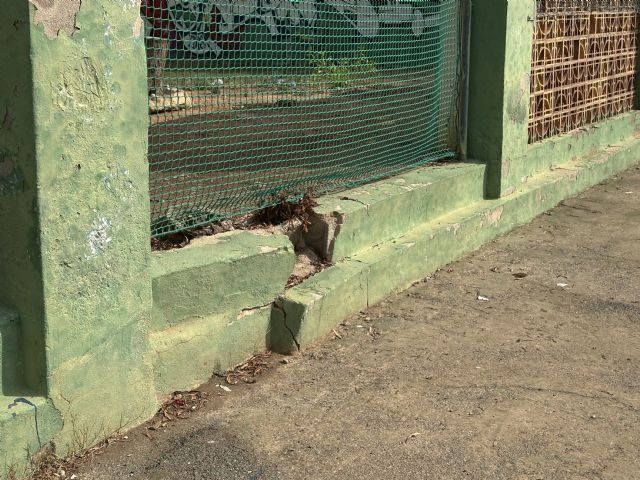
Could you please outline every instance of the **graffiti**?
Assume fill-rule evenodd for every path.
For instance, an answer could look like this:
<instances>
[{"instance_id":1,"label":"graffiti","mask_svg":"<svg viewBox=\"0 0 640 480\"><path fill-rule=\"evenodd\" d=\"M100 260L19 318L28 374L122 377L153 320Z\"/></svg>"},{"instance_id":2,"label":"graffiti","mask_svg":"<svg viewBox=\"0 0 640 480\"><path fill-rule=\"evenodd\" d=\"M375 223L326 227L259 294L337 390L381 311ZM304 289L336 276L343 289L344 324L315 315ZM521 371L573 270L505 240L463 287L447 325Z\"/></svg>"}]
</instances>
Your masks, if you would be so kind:
<instances>
[{"instance_id":1,"label":"graffiti","mask_svg":"<svg viewBox=\"0 0 640 480\"><path fill-rule=\"evenodd\" d=\"M257 21L265 26L272 36L286 34L291 27L303 26L314 27L318 18L318 0L167 0L162 9L163 17L158 19L157 14L144 13L146 21L148 35L163 36L171 35L172 39L180 42L184 50L196 55L210 53L219 56L226 50L239 48L239 36L244 30L247 24ZM324 0L324 4L329 6L341 15L350 26L360 35L367 38L377 37L382 25L409 25L413 34L417 37L422 36L426 28L435 24L433 16L428 17L409 3L390 3L376 7L368 0Z\"/></svg>"}]
</instances>

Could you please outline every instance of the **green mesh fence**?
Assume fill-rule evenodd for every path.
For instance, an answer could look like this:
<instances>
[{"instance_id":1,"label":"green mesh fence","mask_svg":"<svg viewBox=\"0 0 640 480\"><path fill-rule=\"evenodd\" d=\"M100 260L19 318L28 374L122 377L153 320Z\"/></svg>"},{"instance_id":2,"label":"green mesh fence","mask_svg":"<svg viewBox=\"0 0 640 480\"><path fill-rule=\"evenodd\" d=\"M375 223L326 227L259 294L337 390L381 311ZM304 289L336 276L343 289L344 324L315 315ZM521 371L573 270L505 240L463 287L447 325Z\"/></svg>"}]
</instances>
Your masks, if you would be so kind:
<instances>
[{"instance_id":1,"label":"green mesh fence","mask_svg":"<svg viewBox=\"0 0 640 480\"><path fill-rule=\"evenodd\" d=\"M357 185L430 162L455 157L458 150L458 110L460 86L462 0L428 0L408 2L365 0L147 0L140 7L146 24L150 123L149 148L152 236L156 237L249 212L291 198Z\"/></svg>"}]
</instances>

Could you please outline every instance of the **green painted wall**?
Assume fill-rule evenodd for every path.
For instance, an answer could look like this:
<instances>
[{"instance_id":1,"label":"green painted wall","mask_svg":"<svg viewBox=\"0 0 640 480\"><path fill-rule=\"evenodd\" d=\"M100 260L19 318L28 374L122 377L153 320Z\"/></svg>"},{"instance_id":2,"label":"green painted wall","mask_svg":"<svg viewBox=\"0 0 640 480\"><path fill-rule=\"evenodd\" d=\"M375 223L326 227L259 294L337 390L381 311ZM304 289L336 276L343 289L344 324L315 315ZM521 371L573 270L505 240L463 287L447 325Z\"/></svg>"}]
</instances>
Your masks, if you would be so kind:
<instances>
[{"instance_id":1,"label":"green painted wall","mask_svg":"<svg viewBox=\"0 0 640 480\"><path fill-rule=\"evenodd\" d=\"M469 156L487 165L461 165L454 186L442 184L445 170L421 179L415 171L377 186L360 188L361 197L328 196L318 212L332 218L338 210L343 217L334 254L348 259L384 240L394 253L386 262L371 262L345 270L330 269L286 293L281 292L293 264L292 248L285 237L258 238L252 234L229 234L211 241L210 251L188 250L150 255L145 53L137 0L88 1L0 0L3 13L0 23L0 65L12 65L8 74L0 77L0 311L4 312L0 334L14 346L0 349L2 380L0 395L35 395L48 420L46 435L37 439L31 429L35 412L21 405L15 438L31 448L53 440L58 454L88 446L118 429L144 421L155 412L158 396L173 386L188 386L266 346L294 349L289 331L283 328L285 312L314 320L298 329L300 342L315 338L354 308L359 308L419 276L429 266L439 265L490 237L483 212L505 207L501 231L506 231L568 195L634 162L639 115L632 112L580 132L528 146L527 131L530 57L534 0L475 0L473 18L469 140ZM467 236L457 223L440 225L448 215L461 215L467 207L472 213ZM9 449L17 445L5 437L0 440L0 460L24 458ZM195 268L208 278L192 289L184 269ZM11 432L12 415L0 412L0 432ZM156 321L150 334L153 304L152 281L156 278ZM440 243L421 224L438 223ZM192 361L187 376L180 376L176 364ZM238 241L215 252L216 243L231 237ZM181 282L180 296L170 297L176 278ZM279 305L269 313L269 301L280 293ZM387 274L395 269L412 273L406 278ZM489 201L481 199L483 174L486 197L505 197ZM198 301L200 309L183 308L185 303ZM335 207L351 201L349 210ZM407 232L404 242L390 245ZM403 258L408 268L395 268ZM231 274L239 278L221 284ZM408 212L400 221L394 213ZM206 270L199 263L209 259ZM550 170L561 163L563 170Z\"/></svg>"},{"instance_id":2,"label":"green painted wall","mask_svg":"<svg viewBox=\"0 0 640 480\"><path fill-rule=\"evenodd\" d=\"M43 8L31 7L31 52L40 234L47 359L47 393L64 417L63 429L55 440L59 452L88 445L121 427L143 421L154 412L156 401L148 340L148 326L151 308L148 169L146 159L147 130L145 52L137 1L82 2L75 18L75 12L80 2L68 1L34 2Z\"/></svg>"},{"instance_id":3,"label":"green painted wall","mask_svg":"<svg viewBox=\"0 0 640 480\"><path fill-rule=\"evenodd\" d=\"M468 129L468 157L487 162L492 172L499 171L499 166L503 133L503 110L507 8L507 0L474 0L472 4L472 14L470 52L469 110ZM494 182L489 182L491 189L495 188ZM492 28L484 27L492 24Z\"/></svg>"},{"instance_id":4,"label":"green painted wall","mask_svg":"<svg viewBox=\"0 0 640 480\"><path fill-rule=\"evenodd\" d=\"M21 351L23 356L4 358L4 369L8 369L9 361L24 381L9 385L3 375L3 388L5 393L24 393L24 389L40 394L46 391L45 378L46 374L44 348L43 307L43 295L38 226L38 208L32 89L31 84L29 8L25 1L0 0L0 33L0 65L6 66L0 76L0 304L18 313L21 319Z\"/></svg>"},{"instance_id":5,"label":"green painted wall","mask_svg":"<svg viewBox=\"0 0 640 480\"><path fill-rule=\"evenodd\" d=\"M604 147L620 144L632 135L638 122L636 114L632 113L604 121L577 132L548 139L532 145L528 145L528 128L531 55L536 3L532 0L474 0L472 16L469 117L469 157L487 163L487 174L485 178L485 197L492 198L510 195L520 190L530 177L544 172L552 166L571 161L581 156L590 155Z\"/></svg>"},{"instance_id":6,"label":"green painted wall","mask_svg":"<svg viewBox=\"0 0 640 480\"><path fill-rule=\"evenodd\" d=\"M470 71L468 157L487 162L486 192L487 198L497 198L504 192L503 173L508 167L505 163L524 154L527 148L528 136L529 84L532 41L535 13L533 0L474 0L472 6L471 56Z\"/></svg>"}]
</instances>

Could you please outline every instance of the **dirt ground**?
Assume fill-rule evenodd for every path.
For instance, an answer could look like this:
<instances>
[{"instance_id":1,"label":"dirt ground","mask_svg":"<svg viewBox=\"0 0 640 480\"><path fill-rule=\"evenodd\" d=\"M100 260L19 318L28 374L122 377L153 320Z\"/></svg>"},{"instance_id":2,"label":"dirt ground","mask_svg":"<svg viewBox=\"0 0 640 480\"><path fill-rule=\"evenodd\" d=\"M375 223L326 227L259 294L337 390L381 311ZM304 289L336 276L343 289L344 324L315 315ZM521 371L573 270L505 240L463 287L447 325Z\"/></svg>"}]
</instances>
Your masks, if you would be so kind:
<instances>
[{"instance_id":1,"label":"dirt ground","mask_svg":"<svg viewBox=\"0 0 640 480\"><path fill-rule=\"evenodd\" d=\"M171 422L158 430L136 429L75 473L77 479L244 479L248 480L277 479L520 479L640 479L640 168L635 168L574 198L529 224L439 271L403 293L349 319L328 338L294 358L271 357L271 368L252 385L231 385L229 393L217 386L224 379L215 379L202 389L209 393L207 405L186 420Z\"/></svg>"}]
</instances>

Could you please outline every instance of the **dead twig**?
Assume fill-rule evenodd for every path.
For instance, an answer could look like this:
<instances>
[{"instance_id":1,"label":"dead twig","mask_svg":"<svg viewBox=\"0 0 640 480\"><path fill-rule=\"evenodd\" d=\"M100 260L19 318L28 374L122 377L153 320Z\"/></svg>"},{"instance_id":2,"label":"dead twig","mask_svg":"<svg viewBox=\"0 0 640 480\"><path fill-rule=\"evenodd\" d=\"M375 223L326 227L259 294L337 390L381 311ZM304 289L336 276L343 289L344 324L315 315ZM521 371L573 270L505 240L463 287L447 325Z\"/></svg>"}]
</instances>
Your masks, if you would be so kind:
<instances>
[{"instance_id":1,"label":"dead twig","mask_svg":"<svg viewBox=\"0 0 640 480\"><path fill-rule=\"evenodd\" d=\"M174 392L170 399L164 402L161 406L148 429L155 430L165 426L167 421L172 421L176 419L181 419L188 418L192 412L202 407L206 401L203 393L197 390L179 391Z\"/></svg>"},{"instance_id":2,"label":"dead twig","mask_svg":"<svg viewBox=\"0 0 640 480\"><path fill-rule=\"evenodd\" d=\"M268 367L268 363L267 359L271 356L271 352L268 351L261 354L255 355L245 362L234 367L226 372L225 380L229 384L234 385L241 382L248 383L255 383L255 377L266 371Z\"/></svg>"}]
</instances>

